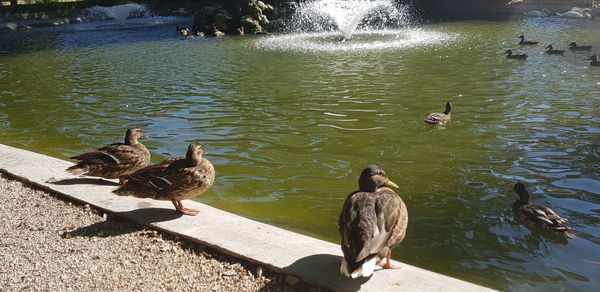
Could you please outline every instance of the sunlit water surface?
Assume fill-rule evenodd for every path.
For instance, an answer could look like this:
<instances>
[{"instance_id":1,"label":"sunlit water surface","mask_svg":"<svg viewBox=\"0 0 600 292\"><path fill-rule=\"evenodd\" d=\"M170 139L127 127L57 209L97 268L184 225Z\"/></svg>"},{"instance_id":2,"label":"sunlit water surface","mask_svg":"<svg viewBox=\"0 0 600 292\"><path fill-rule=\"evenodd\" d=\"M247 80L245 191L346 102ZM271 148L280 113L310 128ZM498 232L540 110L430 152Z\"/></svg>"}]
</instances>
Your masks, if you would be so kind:
<instances>
[{"instance_id":1,"label":"sunlit water surface","mask_svg":"<svg viewBox=\"0 0 600 292\"><path fill-rule=\"evenodd\" d=\"M542 54L543 46L518 47L518 34L561 48L572 41L592 45L600 52L600 21L580 21L549 18L494 22L454 22L372 33L357 32L356 38L341 43L330 35L274 35L180 40L172 24L146 27L76 25L26 31L3 31L0 35L0 143L65 158L121 139L126 128L140 126L151 138L144 141L156 162L168 157L183 155L189 141L202 141L217 170L217 181L211 190L196 199L214 207L337 243L337 217L346 194L357 188L357 175L366 165L379 164L400 187L398 191L408 205L410 220L406 239L393 255L407 263L502 290L523 291L593 291L600 287L600 116L600 68L588 67L588 53L566 53L565 57ZM514 221L508 209L517 196L510 190L516 181L526 182L532 193L531 201L548 205L568 219L577 237L566 242L539 236ZM447 100L454 103L452 124L435 128L424 124L421 119L432 111L442 111ZM527 61L508 60L501 54L508 48L531 55Z\"/></svg>"}]
</instances>

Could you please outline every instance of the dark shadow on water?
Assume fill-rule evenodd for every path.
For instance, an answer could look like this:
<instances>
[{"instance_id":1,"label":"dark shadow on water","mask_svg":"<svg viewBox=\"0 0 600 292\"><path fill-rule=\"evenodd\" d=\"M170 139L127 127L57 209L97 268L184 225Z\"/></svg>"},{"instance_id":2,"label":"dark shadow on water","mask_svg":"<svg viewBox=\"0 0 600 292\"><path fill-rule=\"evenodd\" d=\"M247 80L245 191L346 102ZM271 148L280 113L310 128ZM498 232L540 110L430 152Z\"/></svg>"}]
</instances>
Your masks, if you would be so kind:
<instances>
[{"instance_id":1,"label":"dark shadow on water","mask_svg":"<svg viewBox=\"0 0 600 292\"><path fill-rule=\"evenodd\" d=\"M58 185L66 185L87 184L99 185L114 186L120 186L118 183L106 180L99 178L74 178L70 179L56 180L49 179L45 182L48 183Z\"/></svg>"},{"instance_id":2,"label":"dark shadow on water","mask_svg":"<svg viewBox=\"0 0 600 292\"><path fill-rule=\"evenodd\" d=\"M314 280L306 282L314 282L320 286L324 286L335 291L356 291L360 290L361 286L369 280L369 278L364 278L353 279L343 276L339 271L342 258L341 256L328 254L314 254L300 259L284 269L292 274L305 275Z\"/></svg>"},{"instance_id":3,"label":"dark shadow on water","mask_svg":"<svg viewBox=\"0 0 600 292\"><path fill-rule=\"evenodd\" d=\"M140 224L148 225L153 223L169 221L179 218L184 214L177 213L175 209L159 208L142 208L124 212L117 212L116 215L123 217Z\"/></svg>"}]
</instances>

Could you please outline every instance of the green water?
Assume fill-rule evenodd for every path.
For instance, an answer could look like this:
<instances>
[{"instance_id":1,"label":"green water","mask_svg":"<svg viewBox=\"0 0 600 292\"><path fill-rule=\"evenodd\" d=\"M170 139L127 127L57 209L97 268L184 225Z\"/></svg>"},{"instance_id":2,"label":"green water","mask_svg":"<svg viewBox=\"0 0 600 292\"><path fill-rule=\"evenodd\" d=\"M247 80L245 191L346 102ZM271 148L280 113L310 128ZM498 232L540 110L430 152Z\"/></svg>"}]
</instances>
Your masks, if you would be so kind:
<instances>
[{"instance_id":1,"label":"green water","mask_svg":"<svg viewBox=\"0 0 600 292\"><path fill-rule=\"evenodd\" d=\"M263 45L268 37L232 37L182 41L175 37L172 26L110 30L57 28L0 33L0 137L0 143L64 158L122 139L126 128L140 126L151 138L143 141L153 154L153 162L183 154L190 141L202 141L218 173L213 188L196 200L234 213L337 243L337 218L346 195L357 188L358 173L367 165L378 164L396 184L409 209L409 226L405 241L393 253L397 260L501 290L520 291L594 291L600 287L600 116L600 69L587 66L590 53L566 53L565 57L542 54L543 46L518 47L518 34L563 49L572 39L600 50L600 21L579 21L547 18L498 22L458 22L419 26L424 35L433 32L445 36L442 40L392 48L343 50L352 43L334 45L332 50L285 49ZM568 219L578 238L563 242L539 236L513 221L509 208L516 196L511 189L516 181L526 182L532 194L532 202L546 204ZM446 127L430 127L421 121L428 113L443 111L446 100L454 102L453 121ZM527 61L508 60L501 54L508 48L531 55Z\"/></svg>"}]
</instances>

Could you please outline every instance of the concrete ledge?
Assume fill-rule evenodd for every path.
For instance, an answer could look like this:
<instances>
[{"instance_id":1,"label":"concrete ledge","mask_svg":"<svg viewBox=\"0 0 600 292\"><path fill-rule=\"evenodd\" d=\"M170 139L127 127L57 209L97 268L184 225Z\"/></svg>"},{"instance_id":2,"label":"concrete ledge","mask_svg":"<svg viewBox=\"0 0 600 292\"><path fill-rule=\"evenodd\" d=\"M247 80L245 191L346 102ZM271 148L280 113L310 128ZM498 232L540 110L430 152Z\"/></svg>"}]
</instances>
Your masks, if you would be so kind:
<instances>
[{"instance_id":1,"label":"concrete ledge","mask_svg":"<svg viewBox=\"0 0 600 292\"><path fill-rule=\"evenodd\" d=\"M338 245L288 231L239 216L193 201L186 201L185 206L201 210L199 215L194 217L176 214L171 202L115 196L111 192L118 184L91 178L75 177L65 172L65 169L73 164L66 161L0 144L0 171L35 185L63 195L73 200L85 202L138 223L173 234L185 237L190 240L215 249L227 254L269 267L275 271L296 276L309 283L336 291L490 291L490 289L398 262L393 264L403 267L399 270L379 270L369 279L351 280L339 275L339 267L342 257L341 249Z\"/></svg>"}]
</instances>

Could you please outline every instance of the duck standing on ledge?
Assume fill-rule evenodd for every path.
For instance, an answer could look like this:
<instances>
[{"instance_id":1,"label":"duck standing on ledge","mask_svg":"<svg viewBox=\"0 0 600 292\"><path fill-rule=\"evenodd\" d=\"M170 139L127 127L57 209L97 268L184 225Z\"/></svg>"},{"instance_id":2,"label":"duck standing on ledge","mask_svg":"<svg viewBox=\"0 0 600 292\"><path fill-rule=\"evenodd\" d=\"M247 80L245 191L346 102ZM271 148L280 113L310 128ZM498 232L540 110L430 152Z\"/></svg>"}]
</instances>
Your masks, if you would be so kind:
<instances>
[{"instance_id":1,"label":"duck standing on ledge","mask_svg":"<svg viewBox=\"0 0 600 292\"><path fill-rule=\"evenodd\" d=\"M596 67L600 66L600 61L599 61L597 56L595 55L593 55L589 58L585 60L591 60L590 65L591 66L598 66Z\"/></svg>"},{"instance_id":2,"label":"duck standing on ledge","mask_svg":"<svg viewBox=\"0 0 600 292\"><path fill-rule=\"evenodd\" d=\"M338 223L338 228L341 238L341 246L344 256L339 271L346 276L353 278L371 276L377 264L386 269L398 269L399 267L393 266L390 260L392 249L400 244L404 238L408 223L408 215L406 206L399 195L390 188L398 188L399 187L388 179L383 169L372 165L364 169L359 178L359 190L353 192L347 196ZM381 264L384 258L386 263Z\"/></svg>"},{"instance_id":3,"label":"duck standing on ledge","mask_svg":"<svg viewBox=\"0 0 600 292\"><path fill-rule=\"evenodd\" d=\"M506 58L511 59L522 59L522 60L527 58L529 56L526 54L513 54L512 50L508 49L509 50L506 50L504 54L508 55L506 57Z\"/></svg>"},{"instance_id":4,"label":"duck standing on ledge","mask_svg":"<svg viewBox=\"0 0 600 292\"><path fill-rule=\"evenodd\" d=\"M523 34L518 37L519 39L520 37L520 40L519 44L522 45L536 45L540 42L537 41L525 40L525 38Z\"/></svg>"},{"instance_id":5,"label":"duck standing on ledge","mask_svg":"<svg viewBox=\"0 0 600 292\"><path fill-rule=\"evenodd\" d=\"M553 46L551 44L546 47L547 50L545 51L547 54L554 55L564 55L565 51L563 50L559 50L553 49Z\"/></svg>"},{"instance_id":6,"label":"duck standing on ledge","mask_svg":"<svg viewBox=\"0 0 600 292\"><path fill-rule=\"evenodd\" d=\"M80 161L76 165L72 166L67 169L68 172L75 175L82 175L95 176L110 179L119 178L119 183L125 183L125 176L145 167L149 164L151 155L147 148L137 140L141 138L146 138L140 128L132 128L127 130L124 143L116 143L105 146L93 151L87 152L77 156L69 157Z\"/></svg>"},{"instance_id":7,"label":"duck standing on ledge","mask_svg":"<svg viewBox=\"0 0 600 292\"><path fill-rule=\"evenodd\" d=\"M204 153L201 144L192 142L189 146L185 157L167 159L158 164L146 167L128 176L128 182L112 192L121 196L132 196L142 198L151 198L157 200L170 200L173 204L178 212L185 215L196 215L198 210L183 207L181 200L192 198L202 194L213 185L215 178L215 170L213 164L208 160L201 157Z\"/></svg>"},{"instance_id":8,"label":"duck standing on ledge","mask_svg":"<svg viewBox=\"0 0 600 292\"><path fill-rule=\"evenodd\" d=\"M529 203L529 193L523 183L516 183L514 186L514 191L519 195L519 199L514 202L512 206L512 210L515 217L529 227L540 229L543 231L549 232L553 234L562 234L569 238L575 238L576 236L568 231L572 228L566 225L567 219L560 217L552 210L546 206L533 204Z\"/></svg>"},{"instance_id":9,"label":"duck standing on ledge","mask_svg":"<svg viewBox=\"0 0 600 292\"><path fill-rule=\"evenodd\" d=\"M579 46L575 43L577 42L572 42L568 45L570 50L575 51L589 51L593 48L592 47L591 45L585 46Z\"/></svg>"},{"instance_id":10,"label":"duck standing on ledge","mask_svg":"<svg viewBox=\"0 0 600 292\"><path fill-rule=\"evenodd\" d=\"M433 113L429 114L425 119L424 117L424 122L428 124L439 125L444 125L449 122L451 121L451 114L450 112L452 108L452 106L451 102L447 102L446 105L446 110L442 113Z\"/></svg>"}]
</instances>

